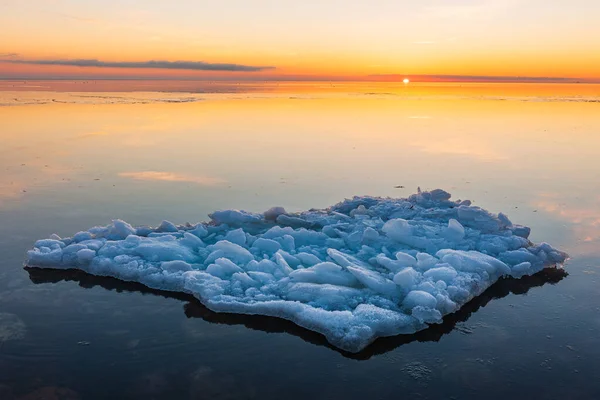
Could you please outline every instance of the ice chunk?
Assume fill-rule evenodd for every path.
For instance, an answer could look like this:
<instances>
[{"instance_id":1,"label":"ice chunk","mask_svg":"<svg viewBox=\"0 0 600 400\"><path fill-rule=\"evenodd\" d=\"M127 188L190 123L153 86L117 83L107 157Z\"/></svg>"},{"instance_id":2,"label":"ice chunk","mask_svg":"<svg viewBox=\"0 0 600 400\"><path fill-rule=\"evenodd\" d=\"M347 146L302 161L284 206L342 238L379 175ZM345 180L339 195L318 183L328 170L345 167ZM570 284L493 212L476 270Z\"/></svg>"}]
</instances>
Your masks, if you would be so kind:
<instances>
[{"instance_id":1,"label":"ice chunk","mask_svg":"<svg viewBox=\"0 0 600 400\"><path fill-rule=\"evenodd\" d=\"M417 260L413 257L406 253L398 252L396 255L396 260L389 259L385 255L381 254L376 257L376 261L381 265L389 270L393 272L397 272L402 270L407 267L413 266L417 264Z\"/></svg>"},{"instance_id":2,"label":"ice chunk","mask_svg":"<svg viewBox=\"0 0 600 400\"><path fill-rule=\"evenodd\" d=\"M394 219L387 222L385 224L383 227L383 231L388 237L397 242L405 243L411 239L413 230L408 221L398 218L399 219Z\"/></svg>"},{"instance_id":3,"label":"ice chunk","mask_svg":"<svg viewBox=\"0 0 600 400\"><path fill-rule=\"evenodd\" d=\"M289 275L293 270L289 265L285 259L281 251L278 251L274 256L275 261L278 267L278 271L284 275L285 276Z\"/></svg>"},{"instance_id":4,"label":"ice chunk","mask_svg":"<svg viewBox=\"0 0 600 400\"><path fill-rule=\"evenodd\" d=\"M396 258L399 263L404 267L407 267L416 265L417 261L414 257L409 254L402 252L397 252L396 254Z\"/></svg>"},{"instance_id":5,"label":"ice chunk","mask_svg":"<svg viewBox=\"0 0 600 400\"><path fill-rule=\"evenodd\" d=\"M335 249L327 249L327 254L336 262L340 265L344 267L355 265L364 265L364 263L358 259L348 254L343 253Z\"/></svg>"},{"instance_id":6,"label":"ice chunk","mask_svg":"<svg viewBox=\"0 0 600 400\"><path fill-rule=\"evenodd\" d=\"M351 302L358 303L362 294L360 290L353 288L328 284L319 284L302 282L291 285L287 295L288 300L317 303L322 307L330 309L345 308Z\"/></svg>"},{"instance_id":7,"label":"ice chunk","mask_svg":"<svg viewBox=\"0 0 600 400\"><path fill-rule=\"evenodd\" d=\"M198 237L194 235L184 231L183 238L181 241L181 244L196 250L200 248L205 246L204 242Z\"/></svg>"},{"instance_id":8,"label":"ice chunk","mask_svg":"<svg viewBox=\"0 0 600 400\"><path fill-rule=\"evenodd\" d=\"M254 256L245 248L239 245L230 242L226 240L222 240L211 246L209 246L209 250L212 250L204 262L209 263L219 258L227 258L237 263L241 263L245 264L254 259Z\"/></svg>"},{"instance_id":9,"label":"ice chunk","mask_svg":"<svg viewBox=\"0 0 600 400\"><path fill-rule=\"evenodd\" d=\"M412 268L408 267L401 271L396 274L393 279L393 282L406 292L410 291L416 284L421 274Z\"/></svg>"},{"instance_id":10,"label":"ice chunk","mask_svg":"<svg viewBox=\"0 0 600 400\"><path fill-rule=\"evenodd\" d=\"M297 228L302 227L311 227L312 224L308 221L304 219L291 216L283 214L277 216L276 221L279 225Z\"/></svg>"},{"instance_id":11,"label":"ice chunk","mask_svg":"<svg viewBox=\"0 0 600 400\"><path fill-rule=\"evenodd\" d=\"M529 228L513 224L504 214L493 214L466 201L451 201L448 193L442 190L416 193L406 199L355 197L323 210L289 213L279 206L260 214L235 210L218 211L210 215L212 222L181 226L165 221L157 228L143 227L135 228L120 219L105 227L95 227L64 239L54 234L50 239L39 240L27 254L27 265L52 268L78 268L89 273L139 282L151 288L191 293L213 311L264 315L285 318L301 326L323 334L333 345L348 351L359 351L378 337L417 332L429 324L440 323L444 315L454 312L503 276L521 277L564 262L568 256L544 243L538 245L528 242Z\"/></svg>"},{"instance_id":12,"label":"ice chunk","mask_svg":"<svg viewBox=\"0 0 600 400\"><path fill-rule=\"evenodd\" d=\"M459 271L479 273L480 274L484 272L491 275L498 276L510 275L511 272L509 267L505 263L500 260L485 254L475 251L465 251L459 250L445 249L439 251L437 254L443 262L452 266L455 270Z\"/></svg>"},{"instance_id":13,"label":"ice chunk","mask_svg":"<svg viewBox=\"0 0 600 400\"><path fill-rule=\"evenodd\" d=\"M187 263L183 261L170 261L166 262L161 262L161 267L164 271L169 272L182 272L189 271L192 269L190 264Z\"/></svg>"},{"instance_id":14,"label":"ice chunk","mask_svg":"<svg viewBox=\"0 0 600 400\"><path fill-rule=\"evenodd\" d=\"M289 274L289 278L294 281L303 282L307 282L323 284L329 284L341 286L357 286L358 282L353 275L348 272L343 270L341 266L330 262L322 262L312 267L293 271Z\"/></svg>"},{"instance_id":15,"label":"ice chunk","mask_svg":"<svg viewBox=\"0 0 600 400\"><path fill-rule=\"evenodd\" d=\"M207 236L208 235L208 231L205 226L201 225L203 224L198 224L194 229L190 231L190 233L200 238L203 238Z\"/></svg>"},{"instance_id":16,"label":"ice chunk","mask_svg":"<svg viewBox=\"0 0 600 400\"><path fill-rule=\"evenodd\" d=\"M252 287L260 285L260 283L255 280L248 275L247 273L243 272L237 272L233 274L232 274L231 278L232 282L240 282L243 286L248 287Z\"/></svg>"},{"instance_id":17,"label":"ice chunk","mask_svg":"<svg viewBox=\"0 0 600 400\"><path fill-rule=\"evenodd\" d=\"M73 240L76 242L79 242L93 239L93 237L91 233L86 231L87 232L79 232L73 236ZM60 239L61 238L57 239L60 240Z\"/></svg>"},{"instance_id":18,"label":"ice chunk","mask_svg":"<svg viewBox=\"0 0 600 400\"><path fill-rule=\"evenodd\" d=\"M110 240L118 240L125 239L127 236L136 234L136 230L129 224L121 220L114 220L112 227L107 227L108 231L106 237Z\"/></svg>"},{"instance_id":19,"label":"ice chunk","mask_svg":"<svg viewBox=\"0 0 600 400\"><path fill-rule=\"evenodd\" d=\"M224 210L222 211L217 211L209 215L213 222L217 224L226 224L234 226L259 222L263 219L261 215L249 213L244 211L234 210Z\"/></svg>"},{"instance_id":20,"label":"ice chunk","mask_svg":"<svg viewBox=\"0 0 600 400\"><path fill-rule=\"evenodd\" d=\"M264 253L274 254L275 253L279 250L281 249L281 245L277 241L270 239L259 238L253 243L252 247Z\"/></svg>"},{"instance_id":21,"label":"ice chunk","mask_svg":"<svg viewBox=\"0 0 600 400\"><path fill-rule=\"evenodd\" d=\"M416 266L419 270L423 271L428 269L432 267L438 263L439 261L436 257L431 255L432 254L424 253L421 252L417 254L417 261Z\"/></svg>"},{"instance_id":22,"label":"ice chunk","mask_svg":"<svg viewBox=\"0 0 600 400\"><path fill-rule=\"evenodd\" d=\"M261 272L265 273L272 274L278 269L278 265L272 261L267 259L264 259L258 262L252 259L244 268L248 271L252 271Z\"/></svg>"},{"instance_id":23,"label":"ice chunk","mask_svg":"<svg viewBox=\"0 0 600 400\"><path fill-rule=\"evenodd\" d=\"M440 202L451 199L451 194L441 189L435 189L430 192L429 193L431 200L435 201ZM426 195L427 192L423 192L422 195Z\"/></svg>"},{"instance_id":24,"label":"ice chunk","mask_svg":"<svg viewBox=\"0 0 600 400\"><path fill-rule=\"evenodd\" d=\"M512 272L513 276L520 277L527 274L527 272L531 270L532 266L530 262L523 262L512 267Z\"/></svg>"},{"instance_id":25,"label":"ice chunk","mask_svg":"<svg viewBox=\"0 0 600 400\"><path fill-rule=\"evenodd\" d=\"M301 263L305 266L312 266L322 261L319 258L313 254L308 253L304 252L299 252L301 253L296 254L296 258L300 260Z\"/></svg>"},{"instance_id":26,"label":"ice chunk","mask_svg":"<svg viewBox=\"0 0 600 400\"><path fill-rule=\"evenodd\" d=\"M403 269L405 266L400 262L399 261L390 259L383 254L379 254L375 259L379 265L380 265L386 268L392 272L397 272Z\"/></svg>"},{"instance_id":27,"label":"ice chunk","mask_svg":"<svg viewBox=\"0 0 600 400\"><path fill-rule=\"evenodd\" d=\"M419 306L425 308L435 308L437 304L437 300L434 296L427 292L418 290L415 290L408 293L403 302L403 306L409 309Z\"/></svg>"},{"instance_id":28,"label":"ice chunk","mask_svg":"<svg viewBox=\"0 0 600 400\"><path fill-rule=\"evenodd\" d=\"M78 261L82 263L87 263L91 262L96 255L96 251L86 248L78 251L77 254Z\"/></svg>"},{"instance_id":29,"label":"ice chunk","mask_svg":"<svg viewBox=\"0 0 600 400\"><path fill-rule=\"evenodd\" d=\"M456 241L457 242L463 240L465 236L465 230L463 226L455 219L450 219L449 222L448 227L446 231L446 236L448 240Z\"/></svg>"},{"instance_id":30,"label":"ice chunk","mask_svg":"<svg viewBox=\"0 0 600 400\"><path fill-rule=\"evenodd\" d=\"M225 279L235 273L243 272L243 270L238 266L230 260L226 258L219 258L212 264L207 267L206 272L212 275L220 278Z\"/></svg>"},{"instance_id":31,"label":"ice chunk","mask_svg":"<svg viewBox=\"0 0 600 400\"><path fill-rule=\"evenodd\" d=\"M347 269L363 284L374 291L383 294L392 298L395 298L397 294L397 286L390 280L375 271L360 267L354 266Z\"/></svg>"},{"instance_id":32,"label":"ice chunk","mask_svg":"<svg viewBox=\"0 0 600 400\"><path fill-rule=\"evenodd\" d=\"M242 246L246 244L246 234L244 230L240 228L230 231L226 234L224 239L232 243Z\"/></svg>"},{"instance_id":33,"label":"ice chunk","mask_svg":"<svg viewBox=\"0 0 600 400\"><path fill-rule=\"evenodd\" d=\"M169 221L163 220L159 227L158 226L157 232L168 232L172 233L174 232L178 232L178 228L172 223Z\"/></svg>"},{"instance_id":34,"label":"ice chunk","mask_svg":"<svg viewBox=\"0 0 600 400\"><path fill-rule=\"evenodd\" d=\"M274 221L281 215L286 214L286 210L282 207L274 207L270 209L266 211L265 210L264 216L266 220L270 220Z\"/></svg>"},{"instance_id":35,"label":"ice chunk","mask_svg":"<svg viewBox=\"0 0 600 400\"><path fill-rule=\"evenodd\" d=\"M247 274L254 280L264 285L264 284L268 284L274 282L276 278L272 275L268 273L261 272L255 271L248 271Z\"/></svg>"},{"instance_id":36,"label":"ice chunk","mask_svg":"<svg viewBox=\"0 0 600 400\"><path fill-rule=\"evenodd\" d=\"M440 323L442 316L441 312L438 310L433 308L417 306L412 309L411 315L415 318L422 323L429 323L431 324L436 323Z\"/></svg>"},{"instance_id":37,"label":"ice chunk","mask_svg":"<svg viewBox=\"0 0 600 400\"><path fill-rule=\"evenodd\" d=\"M430 269L423 273L424 278L430 278L434 281L443 281L447 283L451 281L458 276L458 272L453 268L448 265L446 266L442 266Z\"/></svg>"},{"instance_id":38,"label":"ice chunk","mask_svg":"<svg viewBox=\"0 0 600 400\"><path fill-rule=\"evenodd\" d=\"M368 227L364 230L362 240L364 244L374 243L378 240L380 235L379 234L376 230L370 227Z\"/></svg>"},{"instance_id":39,"label":"ice chunk","mask_svg":"<svg viewBox=\"0 0 600 400\"><path fill-rule=\"evenodd\" d=\"M520 237L527 239L531 233L531 229L529 227L521 226L513 226L512 229L513 234Z\"/></svg>"}]
</instances>

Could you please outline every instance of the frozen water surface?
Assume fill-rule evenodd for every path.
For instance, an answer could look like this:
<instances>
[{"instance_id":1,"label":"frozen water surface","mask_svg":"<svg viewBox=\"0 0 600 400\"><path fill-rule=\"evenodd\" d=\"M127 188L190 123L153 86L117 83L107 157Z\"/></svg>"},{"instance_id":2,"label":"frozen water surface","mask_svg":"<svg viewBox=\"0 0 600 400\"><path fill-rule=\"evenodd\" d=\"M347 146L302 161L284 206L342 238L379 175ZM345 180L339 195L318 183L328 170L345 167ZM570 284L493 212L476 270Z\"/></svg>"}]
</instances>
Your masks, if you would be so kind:
<instances>
[{"instance_id":1,"label":"frozen water surface","mask_svg":"<svg viewBox=\"0 0 600 400\"><path fill-rule=\"evenodd\" d=\"M324 335L331 344L346 351L359 352L378 337L412 333L441 322L443 317L454 312L504 276L516 278L537 273L547 267L558 267L567 259L567 255L545 243L535 244L527 240L531 229L512 223L505 214L493 214L464 200L451 201L448 192L439 189L412 195L407 198L354 197L326 209L289 214L283 207L274 207L261 214L235 210L216 211L210 215L211 222L179 227L165 220L158 228L136 227L117 219L110 226L92 228L65 239L56 236L35 242L35 248L28 252L27 265L36 267L62 269L76 268L92 274L141 283L151 288L192 294L213 311L280 317Z\"/></svg>"}]
</instances>

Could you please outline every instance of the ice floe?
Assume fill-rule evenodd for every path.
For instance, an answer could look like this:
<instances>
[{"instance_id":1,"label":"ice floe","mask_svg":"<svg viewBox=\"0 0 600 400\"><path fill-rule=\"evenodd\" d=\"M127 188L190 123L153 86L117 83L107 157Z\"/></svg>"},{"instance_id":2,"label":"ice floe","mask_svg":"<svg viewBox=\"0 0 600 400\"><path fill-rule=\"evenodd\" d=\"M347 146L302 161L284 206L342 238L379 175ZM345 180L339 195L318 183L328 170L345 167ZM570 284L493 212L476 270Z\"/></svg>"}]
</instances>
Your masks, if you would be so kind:
<instances>
[{"instance_id":1,"label":"ice floe","mask_svg":"<svg viewBox=\"0 0 600 400\"><path fill-rule=\"evenodd\" d=\"M264 315L284 318L308 329L322 333L330 343L346 351L358 352L378 337L413 333L441 321L444 315L452 313L504 276L517 278L535 273L547 267L560 266L568 256L545 243L535 244L528 240L530 228L513 224L505 214L492 214L468 201L451 201L449 193L439 189L428 192L420 192L405 199L370 197L353 197L326 209L289 213L279 206L260 214L237 210L218 211L210 215L211 222L179 227L165 220L158 228L134 227L119 219L105 227L95 227L65 239L56 236L37 241L27 257L27 266L60 269L77 268L92 274L139 282L151 288L191 293L213 311Z\"/></svg>"}]
</instances>

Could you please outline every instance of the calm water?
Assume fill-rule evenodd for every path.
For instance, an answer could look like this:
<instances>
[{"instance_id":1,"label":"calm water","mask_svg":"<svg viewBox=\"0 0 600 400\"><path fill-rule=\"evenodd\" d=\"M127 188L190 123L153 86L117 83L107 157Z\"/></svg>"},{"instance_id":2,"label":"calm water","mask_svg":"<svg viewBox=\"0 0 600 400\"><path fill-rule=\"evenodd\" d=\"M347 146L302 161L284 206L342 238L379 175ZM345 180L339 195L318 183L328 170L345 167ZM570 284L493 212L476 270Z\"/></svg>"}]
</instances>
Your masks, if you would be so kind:
<instances>
[{"instance_id":1,"label":"calm water","mask_svg":"<svg viewBox=\"0 0 600 400\"><path fill-rule=\"evenodd\" d=\"M0 82L0 399L137 399L354 398L495 399L507 398L600 399L597 365L600 358L600 135L600 85L501 85L231 84L107 82L85 84L69 82ZM23 269L24 252L38 239L54 233L64 236L120 217L134 224L157 225L164 219L177 223L205 220L208 212L227 207L260 212L276 204L294 210L328 206L348 196L363 194L404 197L418 188L442 188L492 211L507 213L513 221L533 227L533 241L547 241L572 255L565 271L549 271L527 279L502 281L441 325L416 335L381 339L360 354L343 354L327 345L323 337L272 318L214 314L188 296L150 291L141 286L77 273Z\"/></svg>"}]
</instances>

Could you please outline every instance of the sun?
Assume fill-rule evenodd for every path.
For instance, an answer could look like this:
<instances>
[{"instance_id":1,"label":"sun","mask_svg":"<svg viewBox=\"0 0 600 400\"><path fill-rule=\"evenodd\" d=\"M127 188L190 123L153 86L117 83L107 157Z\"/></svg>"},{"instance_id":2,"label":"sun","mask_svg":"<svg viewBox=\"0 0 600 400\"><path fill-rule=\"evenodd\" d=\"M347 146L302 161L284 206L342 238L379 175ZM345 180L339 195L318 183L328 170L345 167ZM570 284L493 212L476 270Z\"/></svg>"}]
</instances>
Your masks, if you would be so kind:
<instances>
[{"instance_id":1,"label":"sun","mask_svg":"<svg viewBox=\"0 0 600 400\"><path fill-rule=\"evenodd\" d=\"M410 83L410 80L408 78L404 78L406 79L403 79L403 83L406 84Z\"/></svg>"}]
</instances>

